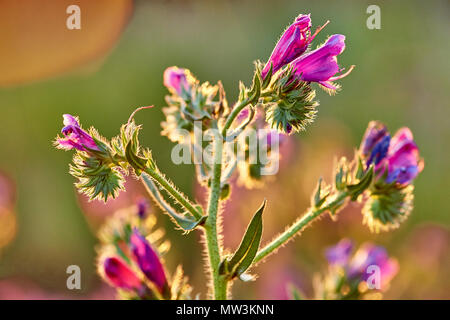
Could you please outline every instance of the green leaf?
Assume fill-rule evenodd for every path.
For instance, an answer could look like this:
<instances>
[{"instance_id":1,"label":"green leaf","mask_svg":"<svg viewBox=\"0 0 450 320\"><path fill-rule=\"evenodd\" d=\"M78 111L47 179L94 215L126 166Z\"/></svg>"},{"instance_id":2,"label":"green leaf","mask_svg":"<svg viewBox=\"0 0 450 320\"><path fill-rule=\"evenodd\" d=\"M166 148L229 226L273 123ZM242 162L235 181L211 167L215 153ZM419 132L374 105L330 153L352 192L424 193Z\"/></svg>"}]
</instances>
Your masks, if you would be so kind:
<instances>
[{"instance_id":1,"label":"green leaf","mask_svg":"<svg viewBox=\"0 0 450 320\"><path fill-rule=\"evenodd\" d=\"M248 226L244 236L239 247L232 257L228 262L224 264L223 270L229 270L229 274L232 278L240 275L244 273L251 265L258 251L261 238L262 234L262 215L266 205L267 201L265 199L260 208L256 212Z\"/></svg>"},{"instance_id":2,"label":"green leaf","mask_svg":"<svg viewBox=\"0 0 450 320\"><path fill-rule=\"evenodd\" d=\"M171 218L175 223L178 226L185 231L188 232L194 229L199 225L203 224L207 218L207 216L203 216L196 220L194 217L190 217L181 215L174 210L163 198L157 187L154 182L146 173L142 177L149 191L155 200L161 207ZM200 206L196 206L196 208L199 212L203 212Z\"/></svg>"}]
</instances>

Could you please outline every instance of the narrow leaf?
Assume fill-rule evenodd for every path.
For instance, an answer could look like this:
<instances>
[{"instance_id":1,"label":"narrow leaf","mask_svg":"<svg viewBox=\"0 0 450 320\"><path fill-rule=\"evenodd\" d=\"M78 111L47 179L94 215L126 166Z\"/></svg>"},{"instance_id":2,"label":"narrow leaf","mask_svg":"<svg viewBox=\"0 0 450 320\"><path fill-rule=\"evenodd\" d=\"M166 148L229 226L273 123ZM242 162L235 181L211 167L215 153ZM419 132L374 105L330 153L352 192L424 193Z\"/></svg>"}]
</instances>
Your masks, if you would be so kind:
<instances>
[{"instance_id":1,"label":"narrow leaf","mask_svg":"<svg viewBox=\"0 0 450 320\"><path fill-rule=\"evenodd\" d=\"M142 178L149 192L153 198L167 214L171 217L175 224L185 231L191 231L199 225L203 224L208 216L203 216L196 220L192 217L184 216L177 213L175 209L163 199L163 198L157 187L153 181L147 174L143 174Z\"/></svg>"},{"instance_id":2,"label":"narrow leaf","mask_svg":"<svg viewBox=\"0 0 450 320\"><path fill-rule=\"evenodd\" d=\"M258 251L261 238L262 234L262 214L265 208L267 200L264 201L260 208L256 212L248 226L244 236L239 247L227 265L227 269L230 270L230 276L232 277L239 276L245 272L251 265Z\"/></svg>"}]
</instances>

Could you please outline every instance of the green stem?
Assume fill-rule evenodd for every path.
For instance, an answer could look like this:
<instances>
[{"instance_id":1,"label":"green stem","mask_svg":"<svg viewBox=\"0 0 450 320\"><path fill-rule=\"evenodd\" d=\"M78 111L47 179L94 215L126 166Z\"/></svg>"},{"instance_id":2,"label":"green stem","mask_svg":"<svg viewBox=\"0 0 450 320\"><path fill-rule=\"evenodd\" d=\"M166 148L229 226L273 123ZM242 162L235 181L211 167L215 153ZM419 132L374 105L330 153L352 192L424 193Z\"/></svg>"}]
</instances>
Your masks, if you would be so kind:
<instances>
[{"instance_id":1,"label":"green stem","mask_svg":"<svg viewBox=\"0 0 450 320\"><path fill-rule=\"evenodd\" d=\"M145 168L145 172L160 185L180 204L191 214L197 219L199 219L203 216L186 197L179 191L162 175L160 173L149 168Z\"/></svg>"},{"instance_id":2,"label":"green stem","mask_svg":"<svg viewBox=\"0 0 450 320\"><path fill-rule=\"evenodd\" d=\"M227 131L231 126L234 120L238 115L242 109L248 105L247 99L246 99L235 106L228 117L222 130L222 137L214 137L214 163L209 197L208 202L207 213L208 217L204 225L204 229L211 271L213 294L215 300L223 300L227 299L227 279L223 276L219 275L219 265L221 261L221 248L218 240L217 229L217 217L218 213L221 188L222 163L223 153L223 141L226 137ZM212 127L217 129L217 123L213 123Z\"/></svg>"},{"instance_id":3,"label":"green stem","mask_svg":"<svg viewBox=\"0 0 450 320\"><path fill-rule=\"evenodd\" d=\"M348 192L342 192L337 194L335 198L331 201L327 203L323 206L319 208L311 207L305 214L282 233L279 235L263 248L258 252L253 262L256 263L260 261L272 253L277 249L292 239L297 233L301 231L309 225L312 221L318 217L323 213L338 205L343 202L348 195Z\"/></svg>"},{"instance_id":4,"label":"green stem","mask_svg":"<svg viewBox=\"0 0 450 320\"><path fill-rule=\"evenodd\" d=\"M222 130L222 134L223 138L225 138L227 133L227 131L231 126L236 117L239 115L240 111L246 107L249 103L247 99L242 100L244 101L239 102L232 110L228 117Z\"/></svg>"},{"instance_id":5,"label":"green stem","mask_svg":"<svg viewBox=\"0 0 450 320\"><path fill-rule=\"evenodd\" d=\"M221 250L217 235L217 216L219 207L220 191L220 184L222 168L222 155L223 151L222 140L220 137L215 137L214 142L214 157L213 174L212 178L207 210L208 217L204 226L206 240L213 284L213 294L215 300L225 300L227 297L227 283L225 277L219 275L219 265L221 261Z\"/></svg>"}]
</instances>

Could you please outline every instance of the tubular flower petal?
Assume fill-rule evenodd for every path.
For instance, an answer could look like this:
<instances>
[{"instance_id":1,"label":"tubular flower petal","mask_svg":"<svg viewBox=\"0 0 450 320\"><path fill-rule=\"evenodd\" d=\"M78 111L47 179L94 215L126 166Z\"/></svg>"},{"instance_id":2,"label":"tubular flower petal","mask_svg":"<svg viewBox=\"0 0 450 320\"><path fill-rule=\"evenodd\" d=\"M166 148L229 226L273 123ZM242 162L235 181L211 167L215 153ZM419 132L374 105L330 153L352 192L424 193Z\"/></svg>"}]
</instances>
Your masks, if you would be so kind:
<instances>
[{"instance_id":1,"label":"tubular flower petal","mask_svg":"<svg viewBox=\"0 0 450 320\"><path fill-rule=\"evenodd\" d=\"M300 14L295 20L284 32L275 47L270 57L261 74L264 79L272 66L274 73L303 54L307 49L311 42L317 34L325 25L320 28L311 36L311 23L310 14L306 15Z\"/></svg>"},{"instance_id":2,"label":"tubular flower petal","mask_svg":"<svg viewBox=\"0 0 450 320\"><path fill-rule=\"evenodd\" d=\"M134 229L133 233L130 238L131 248L134 258L136 262L139 266L142 271L145 275L158 289L162 293L168 286L167 279L164 270L163 266L157 254L154 249L150 246L149 242L141 235L137 229Z\"/></svg>"},{"instance_id":3,"label":"tubular flower petal","mask_svg":"<svg viewBox=\"0 0 450 320\"><path fill-rule=\"evenodd\" d=\"M189 87L188 78L187 73L189 72L185 69L176 67L177 66L173 66L166 69L163 76L164 80L164 85L171 91L179 95L182 95L183 90L187 91Z\"/></svg>"},{"instance_id":4,"label":"tubular flower petal","mask_svg":"<svg viewBox=\"0 0 450 320\"><path fill-rule=\"evenodd\" d=\"M334 90L339 88L331 82L342 78L348 75L354 67L352 65L348 71L340 75L336 75L344 70L339 67L336 57L344 51L345 47L345 36L343 35L337 34L330 37L323 46L304 55L296 59L292 63L296 76L301 80L309 82L316 82L329 89Z\"/></svg>"},{"instance_id":5,"label":"tubular flower petal","mask_svg":"<svg viewBox=\"0 0 450 320\"><path fill-rule=\"evenodd\" d=\"M122 289L131 290L135 290L139 291L142 287L142 283L140 279L136 275L122 260L116 257L110 257L105 259L103 264L104 268L104 273L108 281L114 286Z\"/></svg>"},{"instance_id":6,"label":"tubular flower petal","mask_svg":"<svg viewBox=\"0 0 450 320\"><path fill-rule=\"evenodd\" d=\"M93 138L86 132L81 128L76 118L69 114L63 114L63 120L64 126L61 132L64 136L64 138L57 138L57 146L62 149L70 150L74 148L81 151L86 151L86 148L97 150L99 149Z\"/></svg>"}]
</instances>

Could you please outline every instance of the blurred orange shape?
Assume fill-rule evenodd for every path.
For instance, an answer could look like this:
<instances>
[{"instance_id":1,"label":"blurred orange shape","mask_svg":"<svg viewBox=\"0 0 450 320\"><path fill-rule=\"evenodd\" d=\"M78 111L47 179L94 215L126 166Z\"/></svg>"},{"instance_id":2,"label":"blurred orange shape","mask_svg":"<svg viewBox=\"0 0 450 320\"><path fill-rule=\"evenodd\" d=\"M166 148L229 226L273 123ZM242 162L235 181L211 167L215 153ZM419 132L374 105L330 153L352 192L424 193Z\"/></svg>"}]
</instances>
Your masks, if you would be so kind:
<instances>
[{"instance_id":1,"label":"blurred orange shape","mask_svg":"<svg viewBox=\"0 0 450 320\"><path fill-rule=\"evenodd\" d=\"M11 86L55 76L81 66L91 61L103 57L116 43L130 18L133 10L133 0L22 0L0 0L0 87ZM80 29L67 27L77 26L78 21ZM78 6L79 10L73 5Z\"/></svg>"}]
</instances>

